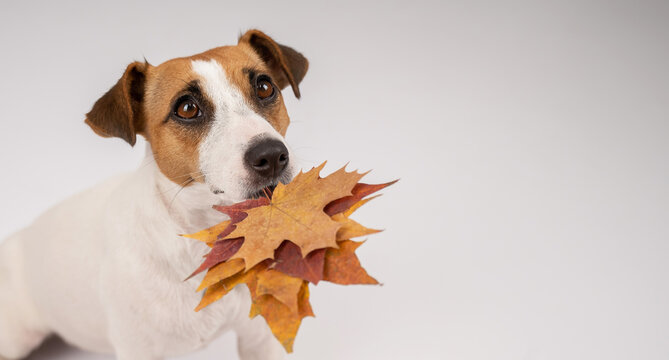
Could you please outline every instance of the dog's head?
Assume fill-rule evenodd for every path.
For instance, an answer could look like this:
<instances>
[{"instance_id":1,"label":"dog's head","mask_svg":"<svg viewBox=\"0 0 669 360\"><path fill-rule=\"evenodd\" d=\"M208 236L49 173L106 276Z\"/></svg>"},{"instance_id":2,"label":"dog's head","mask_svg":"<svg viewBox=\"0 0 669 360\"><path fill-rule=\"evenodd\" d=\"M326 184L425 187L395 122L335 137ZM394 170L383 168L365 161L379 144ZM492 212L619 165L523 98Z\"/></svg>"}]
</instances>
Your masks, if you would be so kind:
<instances>
[{"instance_id":1,"label":"dog's head","mask_svg":"<svg viewBox=\"0 0 669 360\"><path fill-rule=\"evenodd\" d=\"M144 136L150 144L156 162L161 172L174 183L186 186L195 183L202 183L224 200L235 201L260 195L263 189L291 179L295 171L290 152L284 141L289 119L280 90L290 85L295 95L300 96L298 85L306 74L308 62L299 52L277 43L259 30L251 30L241 36L237 45L220 47L193 56L170 60L158 66L137 62L130 64L121 78L93 107L87 115L86 122L97 134L106 137L119 137L134 146L138 134Z\"/></svg>"}]
</instances>

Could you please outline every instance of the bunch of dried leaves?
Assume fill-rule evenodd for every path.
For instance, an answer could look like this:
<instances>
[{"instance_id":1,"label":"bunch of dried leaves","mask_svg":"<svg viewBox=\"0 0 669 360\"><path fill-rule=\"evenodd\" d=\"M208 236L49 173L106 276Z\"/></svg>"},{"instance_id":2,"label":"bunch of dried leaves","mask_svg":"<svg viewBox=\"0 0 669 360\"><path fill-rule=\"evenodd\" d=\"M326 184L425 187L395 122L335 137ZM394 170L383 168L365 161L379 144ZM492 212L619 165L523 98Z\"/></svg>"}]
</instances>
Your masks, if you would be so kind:
<instances>
[{"instance_id":1,"label":"bunch of dried leaves","mask_svg":"<svg viewBox=\"0 0 669 360\"><path fill-rule=\"evenodd\" d=\"M319 175L325 163L308 172L299 174L287 185L279 184L273 192L262 198L249 200L229 206L214 207L229 216L229 220L194 234L184 236L207 243L211 248L203 263L190 277L208 270L198 290L206 290L197 311L220 299L239 284L246 283L252 296L251 317L262 315L276 337L288 352L292 352L294 339L303 318L314 315L309 302L309 283L317 284L322 280L344 285L357 284L379 284L361 266L355 251L362 243L350 239L376 233L380 230L369 229L349 218L351 214L374 197L368 196L394 183L371 185L358 182L365 174L347 172L343 168L324 178Z\"/></svg>"}]
</instances>

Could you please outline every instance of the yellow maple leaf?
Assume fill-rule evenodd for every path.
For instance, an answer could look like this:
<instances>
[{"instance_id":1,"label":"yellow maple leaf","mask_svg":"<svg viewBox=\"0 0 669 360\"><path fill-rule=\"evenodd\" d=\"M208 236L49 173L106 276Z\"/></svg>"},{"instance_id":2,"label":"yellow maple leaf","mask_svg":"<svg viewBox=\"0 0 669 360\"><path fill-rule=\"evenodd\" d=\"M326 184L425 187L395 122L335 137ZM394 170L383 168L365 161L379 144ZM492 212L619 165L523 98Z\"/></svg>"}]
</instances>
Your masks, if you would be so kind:
<instances>
[{"instance_id":1,"label":"yellow maple leaf","mask_svg":"<svg viewBox=\"0 0 669 360\"><path fill-rule=\"evenodd\" d=\"M209 228L205 229L193 234L186 234L180 235L184 237L193 239L204 242L208 244L212 244L218 240L218 235L224 231L230 224L230 220L224 221L220 223Z\"/></svg>"},{"instance_id":2,"label":"yellow maple leaf","mask_svg":"<svg viewBox=\"0 0 669 360\"><path fill-rule=\"evenodd\" d=\"M286 239L299 246L303 254L307 254L316 249L331 247L336 247L337 232L342 225L323 212L326 205L334 200L350 195L353 188L364 175L356 172L347 172L343 168L324 178L318 176L325 163L306 173L299 173L288 186L281 184L277 186L268 205L246 210L248 216L236 225L235 229L227 238L245 237L241 248L232 258L244 259L247 270L264 260L273 257L274 251Z\"/></svg>"},{"instance_id":3,"label":"yellow maple leaf","mask_svg":"<svg viewBox=\"0 0 669 360\"><path fill-rule=\"evenodd\" d=\"M244 261L241 259L234 259L221 263L209 269L202 282L196 291L200 291L213 285L220 281L224 280L240 272L245 269Z\"/></svg>"},{"instance_id":4,"label":"yellow maple leaf","mask_svg":"<svg viewBox=\"0 0 669 360\"><path fill-rule=\"evenodd\" d=\"M266 270L266 266L258 265L247 271L242 271L232 276L222 280L207 288L201 301L194 311L199 311L214 302L220 299L229 292L237 285L248 282L250 278L254 278L257 272Z\"/></svg>"}]
</instances>

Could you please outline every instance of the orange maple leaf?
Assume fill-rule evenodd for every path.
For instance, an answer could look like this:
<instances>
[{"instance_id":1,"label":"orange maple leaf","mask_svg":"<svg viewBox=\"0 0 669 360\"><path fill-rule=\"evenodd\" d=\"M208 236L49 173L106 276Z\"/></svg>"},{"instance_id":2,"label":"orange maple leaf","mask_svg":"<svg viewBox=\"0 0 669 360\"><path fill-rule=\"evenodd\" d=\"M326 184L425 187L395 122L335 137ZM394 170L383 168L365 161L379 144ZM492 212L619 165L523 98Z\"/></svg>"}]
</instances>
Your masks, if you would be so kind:
<instances>
[{"instance_id":1,"label":"orange maple leaf","mask_svg":"<svg viewBox=\"0 0 669 360\"><path fill-rule=\"evenodd\" d=\"M250 312L250 317L254 317L261 314L265 319L274 335L284 347L288 353L292 352L294 340L300 325L303 318L309 316L314 316L309 300L309 294L308 283L303 280L297 294L297 306L295 310L292 309L272 295L267 294L263 295L257 295L254 299Z\"/></svg>"},{"instance_id":2,"label":"orange maple leaf","mask_svg":"<svg viewBox=\"0 0 669 360\"><path fill-rule=\"evenodd\" d=\"M339 248L333 248L327 249L325 257L324 273L323 280L343 285L360 284L378 284L377 280L368 275L366 271L362 267L354 251L363 243L345 240L338 243Z\"/></svg>"}]
</instances>

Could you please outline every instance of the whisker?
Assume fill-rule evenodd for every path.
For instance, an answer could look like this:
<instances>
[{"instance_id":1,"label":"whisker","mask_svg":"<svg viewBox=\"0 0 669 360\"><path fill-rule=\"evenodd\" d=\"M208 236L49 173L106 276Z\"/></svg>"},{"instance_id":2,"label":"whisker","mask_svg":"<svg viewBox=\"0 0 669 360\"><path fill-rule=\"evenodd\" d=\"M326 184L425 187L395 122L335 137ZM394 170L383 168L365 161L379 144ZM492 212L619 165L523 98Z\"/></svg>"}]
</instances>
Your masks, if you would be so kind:
<instances>
[{"instance_id":1,"label":"whisker","mask_svg":"<svg viewBox=\"0 0 669 360\"><path fill-rule=\"evenodd\" d=\"M171 208L178 195L179 195L184 188L195 180L191 178L189 181L188 181L183 185L181 187L174 196L170 202L170 203L168 207L168 211L172 209Z\"/></svg>"},{"instance_id":2,"label":"whisker","mask_svg":"<svg viewBox=\"0 0 669 360\"><path fill-rule=\"evenodd\" d=\"M180 190L189 184L193 181L195 181L191 178L189 178L189 179L179 184L175 184L175 185L165 190L159 192L158 194L161 195L165 195L178 189Z\"/></svg>"},{"instance_id":3,"label":"whisker","mask_svg":"<svg viewBox=\"0 0 669 360\"><path fill-rule=\"evenodd\" d=\"M183 190L187 186L193 182L199 180L204 180L206 175L206 172L201 174L186 174L172 178L178 178L189 177L186 181L179 183L175 183L174 186L159 192L160 195L164 195L178 189L177 193Z\"/></svg>"}]
</instances>

